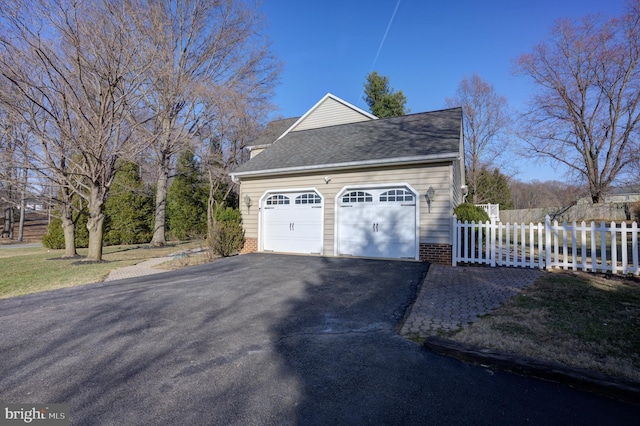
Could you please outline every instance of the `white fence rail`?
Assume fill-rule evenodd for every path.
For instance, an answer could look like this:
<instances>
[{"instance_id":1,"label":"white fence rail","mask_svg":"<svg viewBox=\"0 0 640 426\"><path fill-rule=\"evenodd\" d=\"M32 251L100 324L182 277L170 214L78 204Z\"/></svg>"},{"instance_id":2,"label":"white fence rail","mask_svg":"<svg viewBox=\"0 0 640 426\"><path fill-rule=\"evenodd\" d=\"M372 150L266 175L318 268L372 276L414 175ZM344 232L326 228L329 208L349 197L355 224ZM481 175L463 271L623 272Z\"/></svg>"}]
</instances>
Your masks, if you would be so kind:
<instances>
[{"instance_id":1,"label":"white fence rail","mask_svg":"<svg viewBox=\"0 0 640 426\"><path fill-rule=\"evenodd\" d=\"M558 268L587 271L640 275L638 239L639 233L638 225L635 221L629 226L624 222L617 224L612 222L608 225L602 222L598 225L594 222L577 224L564 222L559 225L557 221L552 222L547 215L545 223L515 224L497 222L475 223L459 222L454 214L453 221L454 236L453 247L453 265L460 263L470 263L487 264L493 266L508 266L547 269Z\"/></svg>"}]
</instances>

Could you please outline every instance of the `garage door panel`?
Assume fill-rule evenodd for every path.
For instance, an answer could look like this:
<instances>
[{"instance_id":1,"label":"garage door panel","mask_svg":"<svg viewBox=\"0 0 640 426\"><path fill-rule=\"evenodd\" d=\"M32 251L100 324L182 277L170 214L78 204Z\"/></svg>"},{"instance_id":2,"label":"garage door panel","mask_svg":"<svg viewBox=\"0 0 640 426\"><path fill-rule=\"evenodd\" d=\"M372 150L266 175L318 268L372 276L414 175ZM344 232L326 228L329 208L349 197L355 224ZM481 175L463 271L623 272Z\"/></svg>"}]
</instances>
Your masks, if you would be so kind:
<instances>
[{"instance_id":1,"label":"garage door panel","mask_svg":"<svg viewBox=\"0 0 640 426\"><path fill-rule=\"evenodd\" d=\"M338 210L338 255L344 255L371 257L400 258L416 258L416 210L415 195L404 188L385 188L387 189L357 190L348 192L339 198L340 204Z\"/></svg>"},{"instance_id":2,"label":"garage door panel","mask_svg":"<svg viewBox=\"0 0 640 426\"><path fill-rule=\"evenodd\" d=\"M323 212L321 196L314 192L305 192L303 193L296 193L274 194L267 198L262 212L263 224L263 250L296 253L322 253L322 226Z\"/></svg>"},{"instance_id":3,"label":"garage door panel","mask_svg":"<svg viewBox=\"0 0 640 426\"><path fill-rule=\"evenodd\" d=\"M265 227L264 234L265 238L264 243L264 250L271 251L284 251L289 246L288 242L291 229L291 224L295 217L291 207L282 206L272 207L268 206L264 208Z\"/></svg>"}]
</instances>

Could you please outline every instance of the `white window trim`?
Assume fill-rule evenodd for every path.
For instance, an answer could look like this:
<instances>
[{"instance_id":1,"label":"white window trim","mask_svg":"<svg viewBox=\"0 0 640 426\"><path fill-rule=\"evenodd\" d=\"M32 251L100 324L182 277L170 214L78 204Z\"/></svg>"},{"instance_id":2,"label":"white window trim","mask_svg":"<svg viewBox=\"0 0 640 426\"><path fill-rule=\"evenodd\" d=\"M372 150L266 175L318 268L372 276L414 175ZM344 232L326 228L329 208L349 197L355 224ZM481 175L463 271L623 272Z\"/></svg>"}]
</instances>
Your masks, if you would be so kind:
<instances>
[{"instance_id":1,"label":"white window trim","mask_svg":"<svg viewBox=\"0 0 640 426\"><path fill-rule=\"evenodd\" d=\"M419 246L420 236L419 232L420 216L420 194L413 186L406 182L398 182L393 183L354 185L343 186L336 194L334 202L334 256L339 257L339 228L338 224L339 218L339 210L341 198L346 192L358 190L366 191L367 189L404 188L409 190L415 197L415 244L414 251L415 255L414 259L419 261Z\"/></svg>"},{"instance_id":2,"label":"white window trim","mask_svg":"<svg viewBox=\"0 0 640 426\"><path fill-rule=\"evenodd\" d=\"M264 251L264 220L263 218L264 206L268 197L275 194L281 194L305 192L314 192L320 196L322 200L321 207L321 213L322 219L320 228L321 246L324 252L324 227L325 217L324 213L325 205L325 196L315 187L306 187L302 188L289 188L273 189L265 191L259 200L258 217L258 251ZM292 205L295 205L293 200Z\"/></svg>"}]
</instances>

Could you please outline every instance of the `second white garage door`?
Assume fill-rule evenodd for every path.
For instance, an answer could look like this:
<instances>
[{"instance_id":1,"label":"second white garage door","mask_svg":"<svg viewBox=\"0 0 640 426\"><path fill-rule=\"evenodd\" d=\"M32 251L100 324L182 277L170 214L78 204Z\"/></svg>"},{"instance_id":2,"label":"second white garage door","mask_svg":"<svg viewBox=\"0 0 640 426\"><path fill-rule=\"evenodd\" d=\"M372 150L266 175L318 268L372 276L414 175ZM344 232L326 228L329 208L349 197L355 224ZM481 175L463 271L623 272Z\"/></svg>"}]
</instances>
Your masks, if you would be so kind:
<instances>
[{"instance_id":1,"label":"second white garage door","mask_svg":"<svg viewBox=\"0 0 640 426\"><path fill-rule=\"evenodd\" d=\"M296 253L322 253L322 234L323 200L317 192L313 191L281 193L270 194L262 203L263 250L270 251Z\"/></svg>"},{"instance_id":2,"label":"second white garage door","mask_svg":"<svg viewBox=\"0 0 640 426\"><path fill-rule=\"evenodd\" d=\"M338 248L338 255L387 258L417 258L416 195L407 187L367 188L346 190L337 198Z\"/></svg>"}]
</instances>

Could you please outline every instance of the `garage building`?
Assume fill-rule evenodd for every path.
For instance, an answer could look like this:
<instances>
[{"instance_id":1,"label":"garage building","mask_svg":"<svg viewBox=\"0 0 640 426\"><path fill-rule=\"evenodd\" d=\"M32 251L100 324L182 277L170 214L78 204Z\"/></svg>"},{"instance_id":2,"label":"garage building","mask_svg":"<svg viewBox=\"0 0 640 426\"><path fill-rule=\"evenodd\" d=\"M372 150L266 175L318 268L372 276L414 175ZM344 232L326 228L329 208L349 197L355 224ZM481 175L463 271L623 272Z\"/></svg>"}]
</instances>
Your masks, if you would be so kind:
<instances>
[{"instance_id":1,"label":"garage building","mask_svg":"<svg viewBox=\"0 0 640 426\"><path fill-rule=\"evenodd\" d=\"M240 184L240 205L245 233L244 252L256 251L420 260L450 264L451 258L453 208L464 199L464 156L462 130L462 109L458 108L380 119L331 94L326 95L301 117L271 122L260 137L250 144L251 158L231 174L233 180Z\"/></svg>"}]
</instances>

